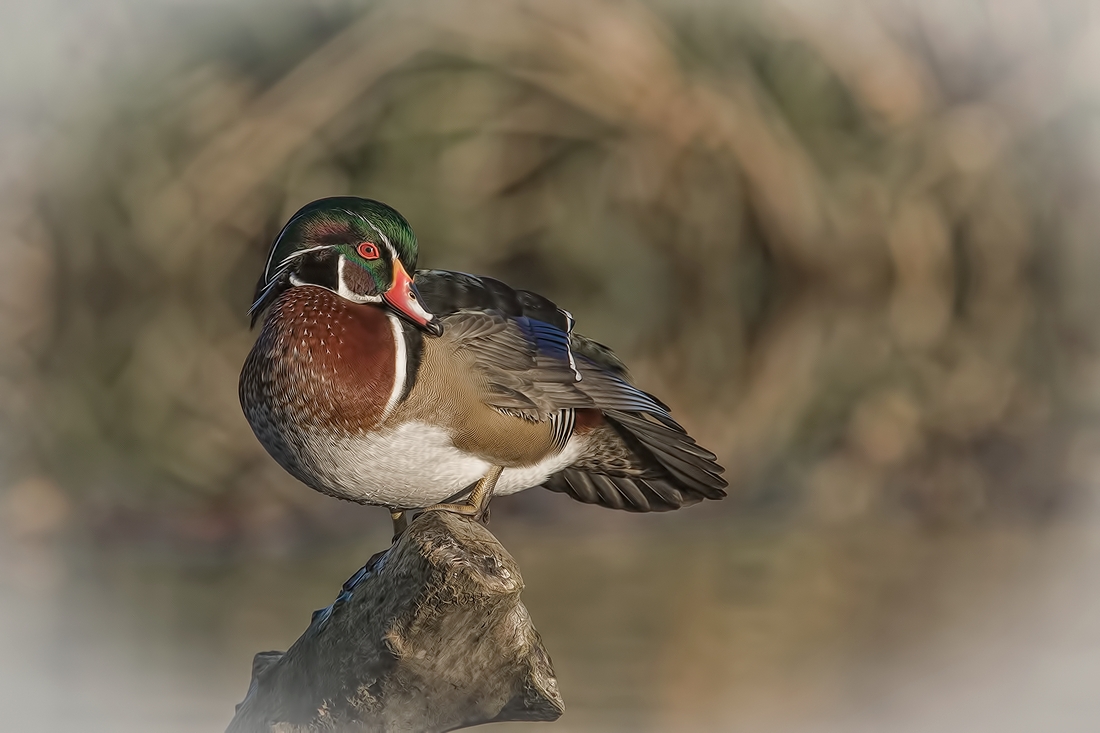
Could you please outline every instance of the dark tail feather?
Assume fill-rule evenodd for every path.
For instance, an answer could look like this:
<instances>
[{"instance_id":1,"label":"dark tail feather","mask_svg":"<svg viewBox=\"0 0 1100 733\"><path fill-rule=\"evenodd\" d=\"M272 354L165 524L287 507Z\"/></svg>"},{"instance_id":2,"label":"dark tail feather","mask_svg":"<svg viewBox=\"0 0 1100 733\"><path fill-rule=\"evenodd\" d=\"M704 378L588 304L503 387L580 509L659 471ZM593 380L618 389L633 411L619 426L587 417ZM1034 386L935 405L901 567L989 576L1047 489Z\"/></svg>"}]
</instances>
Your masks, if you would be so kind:
<instances>
[{"instance_id":1,"label":"dark tail feather","mask_svg":"<svg viewBox=\"0 0 1100 733\"><path fill-rule=\"evenodd\" d=\"M635 512L668 511L698 503L704 498L702 494L679 490L671 480L606 475L586 472L576 469L566 469L546 480L545 487L551 490L567 494L573 498L584 503L597 504L611 508Z\"/></svg>"},{"instance_id":2,"label":"dark tail feather","mask_svg":"<svg viewBox=\"0 0 1100 733\"><path fill-rule=\"evenodd\" d=\"M719 499L727 495L723 489L729 484L720 475L723 469L714 460L714 455L697 445L688 434L673 431L640 415L608 410L604 416L634 450L647 453L681 484L680 488L698 492L707 498Z\"/></svg>"},{"instance_id":3,"label":"dark tail feather","mask_svg":"<svg viewBox=\"0 0 1100 733\"><path fill-rule=\"evenodd\" d=\"M656 423L637 413L614 411L612 415L613 419L632 432L641 431L650 434L655 438L661 438L663 443L674 444L679 448L707 461L712 462L716 460L715 454L698 444L679 426L675 430L661 423Z\"/></svg>"},{"instance_id":4,"label":"dark tail feather","mask_svg":"<svg viewBox=\"0 0 1100 733\"><path fill-rule=\"evenodd\" d=\"M692 505L699 502L703 499L697 494L691 494L685 495L670 482L663 479L646 479L638 481L642 486L659 498L665 504L673 508Z\"/></svg>"},{"instance_id":5,"label":"dark tail feather","mask_svg":"<svg viewBox=\"0 0 1100 733\"><path fill-rule=\"evenodd\" d=\"M714 454L698 445L687 433L651 419L654 415L604 409L602 415L608 427L602 439L619 445L633 455L633 466L616 465L614 460L604 465L599 462L567 468L545 481L546 488L567 494L580 501L635 512L666 511L697 503L705 499L720 499L726 496L727 482L721 477L722 467L716 463Z\"/></svg>"}]
</instances>

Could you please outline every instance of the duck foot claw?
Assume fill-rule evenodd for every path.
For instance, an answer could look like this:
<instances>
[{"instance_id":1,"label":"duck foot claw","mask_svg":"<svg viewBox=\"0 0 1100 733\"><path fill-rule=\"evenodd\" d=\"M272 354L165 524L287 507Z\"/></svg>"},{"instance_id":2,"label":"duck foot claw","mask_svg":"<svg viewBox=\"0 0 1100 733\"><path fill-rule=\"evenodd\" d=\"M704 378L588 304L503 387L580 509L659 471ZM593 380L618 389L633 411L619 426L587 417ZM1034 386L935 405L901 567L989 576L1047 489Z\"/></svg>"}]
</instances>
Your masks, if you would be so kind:
<instances>
[{"instance_id":1,"label":"duck foot claw","mask_svg":"<svg viewBox=\"0 0 1100 733\"><path fill-rule=\"evenodd\" d=\"M497 466L492 466L487 474L479 480L470 494L469 501L465 503L443 503L425 507L423 511L447 511L464 516L468 516L483 524L488 524L489 516L489 506L495 486L504 468Z\"/></svg>"},{"instance_id":2,"label":"duck foot claw","mask_svg":"<svg viewBox=\"0 0 1100 733\"><path fill-rule=\"evenodd\" d=\"M408 526L408 518L405 510L394 510L390 510L393 527L393 534L391 544L395 543Z\"/></svg>"},{"instance_id":3,"label":"duck foot claw","mask_svg":"<svg viewBox=\"0 0 1100 733\"><path fill-rule=\"evenodd\" d=\"M422 512L437 511L446 511L464 516L476 517L479 513L479 507L471 504L464 504L444 503L430 506L424 508Z\"/></svg>"}]
</instances>

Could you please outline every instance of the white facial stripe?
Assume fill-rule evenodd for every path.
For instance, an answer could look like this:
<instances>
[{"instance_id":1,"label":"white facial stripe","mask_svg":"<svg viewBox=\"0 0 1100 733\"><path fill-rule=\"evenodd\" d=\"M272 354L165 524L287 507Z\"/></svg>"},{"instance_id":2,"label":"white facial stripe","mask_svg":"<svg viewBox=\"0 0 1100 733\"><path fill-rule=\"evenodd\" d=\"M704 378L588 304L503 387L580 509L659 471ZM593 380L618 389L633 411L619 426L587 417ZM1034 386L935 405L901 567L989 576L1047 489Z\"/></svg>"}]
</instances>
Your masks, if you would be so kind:
<instances>
[{"instance_id":1,"label":"white facial stripe","mask_svg":"<svg viewBox=\"0 0 1100 733\"><path fill-rule=\"evenodd\" d=\"M266 285L249 310L249 316L254 312L259 303L263 302L269 292L278 282L281 277L289 268L291 262L296 258L311 252L322 250L327 248L327 246L320 246L298 251L288 256L281 261L278 268L273 276L269 276L267 268L264 274ZM292 272L290 279L292 285L297 286L304 283L297 279Z\"/></svg>"},{"instance_id":2,"label":"white facial stripe","mask_svg":"<svg viewBox=\"0 0 1100 733\"><path fill-rule=\"evenodd\" d=\"M315 247L299 250L290 254L279 263L277 270L281 272L292 260L309 253L331 248L331 245L321 245ZM269 279L270 263L270 257L268 265L265 269L265 279ZM275 253L273 249L272 255Z\"/></svg>"},{"instance_id":3,"label":"white facial stripe","mask_svg":"<svg viewBox=\"0 0 1100 733\"><path fill-rule=\"evenodd\" d=\"M269 281L249 309L247 315L251 317L256 312L260 305L262 303L266 300L267 296L277 283L282 274L281 270L271 281ZM291 282L296 285L294 276L292 274L291 278Z\"/></svg>"},{"instance_id":4,"label":"white facial stripe","mask_svg":"<svg viewBox=\"0 0 1100 733\"><path fill-rule=\"evenodd\" d=\"M387 314L394 335L396 346L394 381L390 396L382 414L382 420L386 419L396 407L405 387L407 375L407 348L401 323L397 317L392 314Z\"/></svg>"},{"instance_id":5,"label":"white facial stripe","mask_svg":"<svg viewBox=\"0 0 1100 733\"><path fill-rule=\"evenodd\" d=\"M268 259L265 265L264 274L265 279L267 279L270 272L273 258L277 247L273 246ZM287 232L289 228L299 217L295 216L289 221L287 223L280 232L275 241L277 243L282 236Z\"/></svg>"},{"instance_id":6,"label":"white facial stripe","mask_svg":"<svg viewBox=\"0 0 1100 733\"><path fill-rule=\"evenodd\" d=\"M372 229L373 229L388 249L391 256L395 262L399 259L398 255L393 245L384 232L383 232L370 220L365 217L360 216L359 218L367 224Z\"/></svg>"},{"instance_id":7,"label":"white facial stripe","mask_svg":"<svg viewBox=\"0 0 1100 733\"><path fill-rule=\"evenodd\" d=\"M348 286L345 279L345 269L347 262L345 255L340 255L338 262L338 281L336 290L314 283L303 281L291 272L289 279L290 285L296 287L306 285L327 289L345 299L357 303L381 303L384 299L379 295L364 295L353 292ZM274 276L269 279L263 290L249 309L248 315L252 315L260 303L264 302L270 290L276 286L283 273L287 270L292 260L310 252L331 248L331 245L324 245L303 250L293 253L282 261Z\"/></svg>"}]
</instances>

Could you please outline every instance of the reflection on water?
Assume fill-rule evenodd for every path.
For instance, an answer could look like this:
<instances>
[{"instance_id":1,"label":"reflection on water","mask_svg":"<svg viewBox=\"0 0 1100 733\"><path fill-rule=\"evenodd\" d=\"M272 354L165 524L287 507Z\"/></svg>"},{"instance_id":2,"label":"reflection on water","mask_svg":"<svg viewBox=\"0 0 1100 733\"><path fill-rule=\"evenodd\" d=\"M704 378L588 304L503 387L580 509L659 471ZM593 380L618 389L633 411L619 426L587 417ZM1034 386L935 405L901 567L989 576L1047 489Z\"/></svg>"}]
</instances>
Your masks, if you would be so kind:
<instances>
[{"instance_id":1,"label":"reflection on water","mask_svg":"<svg viewBox=\"0 0 1100 733\"><path fill-rule=\"evenodd\" d=\"M1036 638L1018 630L1051 610L1079 615L1100 605L1094 582L1061 582L1062 596L1046 573L1072 536L1077 557L1096 558L1100 549L1080 544L1086 529L987 528L934 534L903 524L802 530L698 510L663 516L592 516L590 508L570 505L551 527L505 514L492 527L521 564L527 586L524 597L556 665L568 710L554 730L929 730L971 730L946 705L981 704L967 714L986 721L1005 705L979 696L954 701L943 683L981 681L987 698L1041 655L1014 651L1033 642L1049 657L1053 640L1093 628L1060 622ZM80 548L9 547L4 550L0 663L5 730L188 731L223 729L247 686L252 655L261 650L286 648L305 627L312 611L329 603L343 580L387 539L381 522L358 540L279 558L218 559L134 551L111 553ZM1077 655L1076 666L1042 671L1064 699L1046 700L1066 716L1066 725L1043 730L1081 730L1100 713L1100 702L1077 694L1100 676L1100 642L1092 631L1092 647L1074 641L1065 648ZM1021 667L998 670L988 664L1013 653ZM1034 714L1048 713L1034 698L1015 700ZM1044 686L1027 684L1024 689L1038 695Z\"/></svg>"}]
</instances>

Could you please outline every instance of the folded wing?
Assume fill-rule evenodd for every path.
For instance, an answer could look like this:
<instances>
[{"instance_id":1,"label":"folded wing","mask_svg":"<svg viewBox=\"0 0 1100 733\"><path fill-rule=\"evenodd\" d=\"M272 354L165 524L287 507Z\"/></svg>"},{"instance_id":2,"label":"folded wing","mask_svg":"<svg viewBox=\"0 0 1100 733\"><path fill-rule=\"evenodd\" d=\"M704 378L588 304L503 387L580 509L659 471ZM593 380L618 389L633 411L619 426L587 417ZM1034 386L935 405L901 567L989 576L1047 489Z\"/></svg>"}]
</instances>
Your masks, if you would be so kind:
<instances>
[{"instance_id":1,"label":"folded wing","mask_svg":"<svg viewBox=\"0 0 1100 733\"><path fill-rule=\"evenodd\" d=\"M416 281L426 307L442 319L446 338L469 353L488 384L487 404L532 421L551 421L558 446L563 447L575 433L585 435L587 450L576 463L548 479L545 486L585 502L634 511L666 510L725 496L725 481L713 454L697 444L672 417L663 402L631 384L625 365L607 347L572 332L573 318L546 298L532 292L513 289L499 281L451 271L418 271Z\"/></svg>"}]
</instances>

